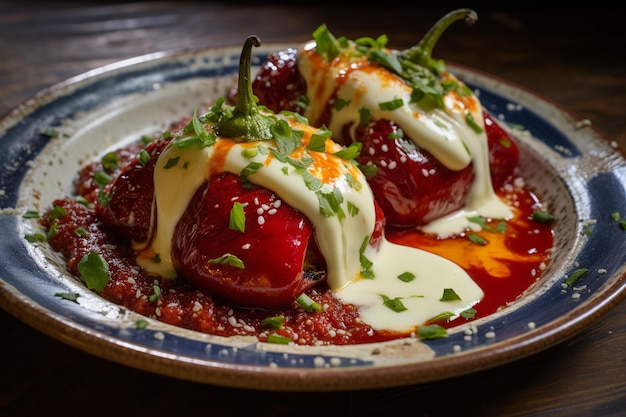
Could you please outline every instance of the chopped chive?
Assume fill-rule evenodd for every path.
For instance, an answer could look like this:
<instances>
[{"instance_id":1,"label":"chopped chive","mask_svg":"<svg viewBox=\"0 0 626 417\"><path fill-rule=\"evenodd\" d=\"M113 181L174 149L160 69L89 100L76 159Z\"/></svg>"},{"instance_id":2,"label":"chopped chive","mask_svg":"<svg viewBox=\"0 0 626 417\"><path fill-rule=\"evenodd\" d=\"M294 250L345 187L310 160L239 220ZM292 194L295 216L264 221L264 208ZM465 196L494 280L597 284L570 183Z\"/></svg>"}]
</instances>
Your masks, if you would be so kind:
<instances>
[{"instance_id":1,"label":"chopped chive","mask_svg":"<svg viewBox=\"0 0 626 417\"><path fill-rule=\"evenodd\" d=\"M261 325L263 327L269 327L275 329L282 329L283 327L284 316L274 316L273 317L269 317L262 320Z\"/></svg>"},{"instance_id":2,"label":"chopped chive","mask_svg":"<svg viewBox=\"0 0 626 417\"><path fill-rule=\"evenodd\" d=\"M534 210L532 214L532 218L538 222L547 224L553 222L555 219L555 217L549 213L546 212L541 210Z\"/></svg>"},{"instance_id":3,"label":"chopped chive","mask_svg":"<svg viewBox=\"0 0 626 417\"><path fill-rule=\"evenodd\" d=\"M275 334L270 334L268 337L267 341L268 343L277 344L288 344L291 342L291 338L282 336Z\"/></svg>"},{"instance_id":4,"label":"chopped chive","mask_svg":"<svg viewBox=\"0 0 626 417\"><path fill-rule=\"evenodd\" d=\"M565 285L570 286L577 282L579 280L587 276L589 271L590 270L582 268L574 271L569 275L565 281L564 280Z\"/></svg>"},{"instance_id":5,"label":"chopped chive","mask_svg":"<svg viewBox=\"0 0 626 417\"><path fill-rule=\"evenodd\" d=\"M297 302L305 311L310 312L321 312L322 310L322 306L318 303L316 302L307 295L303 293L297 298Z\"/></svg>"}]
</instances>

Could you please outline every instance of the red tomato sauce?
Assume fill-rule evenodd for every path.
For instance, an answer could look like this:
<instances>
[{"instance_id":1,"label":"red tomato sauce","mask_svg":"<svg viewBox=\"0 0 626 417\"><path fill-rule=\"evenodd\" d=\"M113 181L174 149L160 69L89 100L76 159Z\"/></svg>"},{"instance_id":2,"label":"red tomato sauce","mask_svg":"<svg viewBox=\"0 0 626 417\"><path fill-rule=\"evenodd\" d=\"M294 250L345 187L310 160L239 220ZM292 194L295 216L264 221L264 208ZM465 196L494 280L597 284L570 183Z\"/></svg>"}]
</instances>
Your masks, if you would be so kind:
<instances>
[{"instance_id":1,"label":"red tomato sauce","mask_svg":"<svg viewBox=\"0 0 626 417\"><path fill-rule=\"evenodd\" d=\"M308 290L306 294L323 307L323 311L316 313L305 312L295 301L292 306L270 310L237 308L214 297L210 294L190 287L181 280L166 280L146 272L137 265L134 252L129 243L121 242L110 236L90 206L71 197L54 201L53 205L63 207L66 211L65 215L57 219L43 216L40 223L47 229L56 228L48 240L52 248L65 256L69 271L79 278L78 262L91 251L97 252L109 265L109 281L100 295L107 300L148 317L183 328L220 336L253 336L263 343L271 335L282 336L299 345L340 345L378 342L408 336L404 333L378 332L359 320L359 312L355 306L342 304L323 283ZM484 299L475 306L476 314L473 319L460 317L436 323L447 328L491 314L515 300L538 279L549 260L553 239L551 226L532 220L532 213L538 206L539 199L526 189L508 184L498 193L502 198L508 200L514 208L515 217L508 221L505 232L484 230L477 232L487 243L483 245L475 243L466 236L442 240L416 231L387 229L386 236L390 241L419 248L445 257L457 263L467 271L485 293ZM100 162L93 162L78 173L76 192L88 202L95 202L98 187L92 180L94 172L103 168ZM121 165L127 164L141 148L139 144L117 151ZM283 327L278 329L262 325L262 320L276 316L283 316ZM161 296L155 297L155 286ZM76 233L80 228L84 229L83 233Z\"/></svg>"}]
</instances>

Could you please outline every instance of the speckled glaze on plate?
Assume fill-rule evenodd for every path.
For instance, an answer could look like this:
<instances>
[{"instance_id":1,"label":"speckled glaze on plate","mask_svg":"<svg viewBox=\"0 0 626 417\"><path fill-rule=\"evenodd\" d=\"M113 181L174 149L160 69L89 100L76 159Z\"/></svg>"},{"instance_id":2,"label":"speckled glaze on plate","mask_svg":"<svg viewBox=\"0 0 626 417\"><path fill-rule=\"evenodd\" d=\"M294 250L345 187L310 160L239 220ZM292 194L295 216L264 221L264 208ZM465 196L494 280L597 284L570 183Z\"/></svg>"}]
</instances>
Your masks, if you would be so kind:
<instances>
[{"instance_id":1,"label":"speckled glaze on plate","mask_svg":"<svg viewBox=\"0 0 626 417\"><path fill-rule=\"evenodd\" d=\"M550 265L536 284L515 302L488 317L450 330L447 338L424 342L411 338L385 343L354 346L299 347L258 343L251 338L222 338L181 329L151 320L147 329L136 330L137 314L100 298L67 273L62 259L43 244L28 243L23 236L38 231L37 222L21 217L26 210L44 211L55 198L70 194L73 179L81 164L144 134L151 134L170 122L210 105L234 83L241 47L167 52L144 56L94 70L53 86L0 118L0 306L28 324L63 342L100 357L151 372L204 383L265 390L316 391L379 388L420 383L471 373L525 357L569 338L593 322L626 297L626 235L611 216L615 211L626 217L626 161L600 133L535 94L494 77L449 63L449 69L477 91L486 109L512 127L511 131L520 143L522 175L558 219L555 228L555 249ZM576 268L588 268L589 275L573 287L564 288L561 283ZM269 52L289 46L276 44L255 48L253 62L259 65ZM54 296L60 292L80 293L77 303ZM40 133L52 126L62 134L54 139Z\"/></svg>"}]
</instances>

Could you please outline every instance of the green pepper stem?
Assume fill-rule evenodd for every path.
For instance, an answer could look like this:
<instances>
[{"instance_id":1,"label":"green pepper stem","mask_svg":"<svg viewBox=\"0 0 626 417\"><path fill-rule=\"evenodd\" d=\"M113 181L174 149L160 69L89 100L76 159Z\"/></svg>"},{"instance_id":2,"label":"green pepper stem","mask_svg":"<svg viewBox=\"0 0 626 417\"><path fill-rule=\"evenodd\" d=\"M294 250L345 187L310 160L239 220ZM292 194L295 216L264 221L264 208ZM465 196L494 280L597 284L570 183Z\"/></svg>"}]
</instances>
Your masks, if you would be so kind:
<instances>
[{"instance_id":1,"label":"green pepper stem","mask_svg":"<svg viewBox=\"0 0 626 417\"><path fill-rule=\"evenodd\" d=\"M256 105L251 86L250 72L251 64L251 52L253 46L258 47L260 46L260 40L258 36L252 35L246 39L240 58L238 73L238 92L236 104L233 111L233 115L248 115L256 111Z\"/></svg>"},{"instance_id":2,"label":"green pepper stem","mask_svg":"<svg viewBox=\"0 0 626 417\"><path fill-rule=\"evenodd\" d=\"M465 8L454 10L445 15L437 21L420 41L417 45L403 52L404 57L417 64L436 71L437 67L436 61L432 59L432 52L436 43L444 31L454 22L461 19L465 19L466 23L470 26L474 24L477 20L477 15L474 10Z\"/></svg>"},{"instance_id":3,"label":"green pepper stem","mask_svg":"<svg viewBox=\"0 0 626 417\"><path fill-rule=\"evenodd\" d=\"M260 113L256 103L257 100L253 93L250 73L252 48L253 46L260 47L260 40L256 35L252 35L247 38L242 50L240 58L237 100L232 112L232 117L223 120L217 124L216 129L221 136L235 140L248 141L265 140L273 138L270 131L270 126L275 124L275 120L271 117Z\"/></svg>"}]
</instances>

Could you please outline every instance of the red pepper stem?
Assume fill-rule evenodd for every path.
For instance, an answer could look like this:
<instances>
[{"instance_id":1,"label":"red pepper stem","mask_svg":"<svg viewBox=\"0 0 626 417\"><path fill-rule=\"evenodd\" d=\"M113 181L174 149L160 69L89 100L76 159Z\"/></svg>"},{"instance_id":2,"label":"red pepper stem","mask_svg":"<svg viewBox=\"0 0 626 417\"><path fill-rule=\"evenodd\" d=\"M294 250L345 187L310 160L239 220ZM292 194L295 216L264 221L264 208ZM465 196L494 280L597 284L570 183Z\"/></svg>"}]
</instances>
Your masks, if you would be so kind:
<instances>
[{"instance_id":1,"label":"red pepper stem","mask_svg":"<svg viewBox=\"0 0 626 417\"><path fill-rule=\"evenodd\" d=\"M404 51L404 56L411 61L415 63L431 69L436 69L436 64L432 57L432 52L436 43L444 31L454 22L461 19L465 19L466 23L470 26L474 24L477 20L477 15L475 11L471 9L457 9L450 12L438 20L431 28L416 46Z\"/></svg>"}]
</instances>

